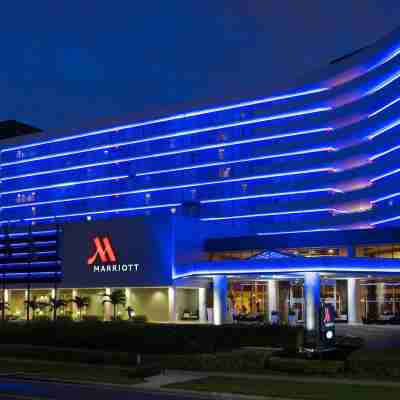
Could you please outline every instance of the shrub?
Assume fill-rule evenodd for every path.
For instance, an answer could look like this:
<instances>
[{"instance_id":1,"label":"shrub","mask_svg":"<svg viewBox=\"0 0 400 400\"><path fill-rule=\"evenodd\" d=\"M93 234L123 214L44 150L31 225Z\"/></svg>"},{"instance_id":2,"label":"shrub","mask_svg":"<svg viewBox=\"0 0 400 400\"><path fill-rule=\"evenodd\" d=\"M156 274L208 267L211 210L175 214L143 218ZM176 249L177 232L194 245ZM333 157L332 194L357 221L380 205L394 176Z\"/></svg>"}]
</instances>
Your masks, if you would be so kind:
<instances>
[{"instance_id":1,"label":"shrub","mask_svg":"<svg viewBox=\"0 0 400 400\"><path fill-rule=\"evenodd\" d=\"M44 315L39 315L35 317L34 321L37 322L44 322L49 321L52 319L48 316Z\"/></svg>"},{"instance_id":2,"label":"shrub","mask_svg":"<svg viewBox=\"0 0 400 400\"><path fill-rule=\"evenodd\" d=\"M380 377L400 377L400 348L389 348L387 349L361 349L354 352L347 358L346 366L349 372L353 374Z\"/></svg>"},{"instance_id":3,"label":"shrub","mask_svg":"<svg viewBox=\"0 0 400 400\"><path fill-rule=\"evenodd\" d=\"M136 315L131 317L130 321L138 323L147 323L148 321L147 316L145 315Z\"/></svg>"},{"instance_id":4,"label":"shrub","mask_svg":"<svg viewBox=\"0 0 400 400\"><path fill-rule=\"evenodd\" d=\"M274 371L285 372L297 373L312 374L317 374L336 375L339 373L344 373L345 365L343 361L321 360L313 360L297 358L275 357L270 357L268 364L269 369Z\"/></svg>"},{"instance_id":5,"label":"shrub","mask_svg":"<svg viewBox=\"0 0 400 400\"><path fill-rule=\"evenodd\" d=\"M94 320L82 321L78 323L66 320L58 321L32 321L28 324L18 324L8 323L4 325L0 331L0 343L29 344L58 347L97 349L137 353L170 354L211 353L251 346L277 346L295 350L301 343L302 329L296 328L273 326L255 326L227 325L221 326L135 323L131 324L124 321L109 323L105 323Z\"/></svg>"},{"instance_id":6,"label":"shrub","mask_svg":"<svg viewBox=\"0 0 400 400\"><path fill-rule=\"evenodd\" d=\"M220 352L213 354L201 354L179 355L170 355L162 357L158 360L165 368L172 369L207 371L218 371L235 372L239 373L244 371L249 372L259 372L264 370L272 351L252 350L235 350L228 352Z\"/></svg>"},{"instance_id":7,"label":"shrub","mask_svg":"<svg viewBox=\"0 0 400 400\"><path fill-rule=\"evenodd\" d=\"M70 315L58 315L57 317L57 321L73 321L73 317Z\"/></svg>"},{"instance_id":8,"label":"shrub","mask_svg":"<svg viewBox=\"0 0 400 400\"><path fill-rule=\"evenodd\" d=\"M99 322L103 320L102 318L96 315L84 315L83 317L82 315L82 320L85 321L95 321Z\"/></svg>"}]
</instances>

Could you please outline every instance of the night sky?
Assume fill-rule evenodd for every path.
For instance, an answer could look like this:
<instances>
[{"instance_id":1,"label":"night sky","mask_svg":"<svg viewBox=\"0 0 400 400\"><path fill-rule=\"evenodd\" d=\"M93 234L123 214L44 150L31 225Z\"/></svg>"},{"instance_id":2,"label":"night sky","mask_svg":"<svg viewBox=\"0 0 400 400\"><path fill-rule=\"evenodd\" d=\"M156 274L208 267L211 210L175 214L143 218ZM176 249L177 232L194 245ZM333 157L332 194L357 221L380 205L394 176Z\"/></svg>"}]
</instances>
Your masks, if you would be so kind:
<instances>
[{"instance_id":1,"label":"night sky","mask_svg":"<svg viewBox=\"0 0 400 400\"><path fill-rule=\"evenodd\" d=\"M1 95L0 120L15 119L49 130L77 129L103 119L117 119L128 114L143 113L153 116L165 108L183 111L198 103L213 103L240 97L268 95L311 70L325 65L330 61L377 39L400 25L400 0L202 0L113 0L45 0L35 1L23 0L2 3L0 31L1 60L0 67L0 91Z\"/></svg>"}]
</instances>

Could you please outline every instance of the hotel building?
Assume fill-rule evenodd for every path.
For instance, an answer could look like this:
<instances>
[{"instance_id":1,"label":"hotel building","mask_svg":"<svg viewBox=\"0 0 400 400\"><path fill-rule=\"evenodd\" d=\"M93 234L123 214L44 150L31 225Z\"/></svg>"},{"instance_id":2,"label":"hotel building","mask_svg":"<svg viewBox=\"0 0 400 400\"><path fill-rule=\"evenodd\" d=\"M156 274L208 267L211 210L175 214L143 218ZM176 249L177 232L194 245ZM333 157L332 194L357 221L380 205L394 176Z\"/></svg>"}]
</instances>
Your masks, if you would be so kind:
<instances>
[{"instance_id":1,"label":"hotel building","mask_svg":"<svg viewBox=\"0 0 400 400\"><path fill-rule=\"evenodd\" d=\"M109 319L112 311L102 304L102 295L121 287L127 294L127 306L155 321L194 320L222 323L238 315L270 319L272 311L278 311L283 322L293 315L311 329L320 298L335 306L338 318L353 324L364 318L386 318L400 312L400 113L400 29L378 42L333 61L291 89L272 95L193 110L89 130L58 134L43 132L0 140L1 188L0 274L9 318L25 318L27 292L44 303L54 296L70 299L80 295L92 298L82 313ZM76 307L72 303L62 311L77 317ZM120 307L121 317L126 318L125 308Z\"/></svg>"}]
</instances>

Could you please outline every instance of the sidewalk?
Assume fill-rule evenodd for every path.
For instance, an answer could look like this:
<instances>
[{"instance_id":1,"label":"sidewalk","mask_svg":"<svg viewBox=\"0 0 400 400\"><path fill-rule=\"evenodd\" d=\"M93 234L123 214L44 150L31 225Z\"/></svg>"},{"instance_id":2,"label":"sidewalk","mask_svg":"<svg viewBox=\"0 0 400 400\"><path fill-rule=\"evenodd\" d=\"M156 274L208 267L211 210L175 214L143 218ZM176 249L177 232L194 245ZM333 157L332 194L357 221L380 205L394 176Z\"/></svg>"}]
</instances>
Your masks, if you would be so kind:
<instances>
[{"instance_id":1,"label":"sidewalk","mask_svg":"<svg viewBox=\"0 0 400 400\"><path fill-rule=\"evenodd\" d=\"M353 385L372 386L378 386L400 388L400 382L365 379L333 378L318 377L295 375L255 374L229 373L188 371L176 370L166 370L164 374L146 378L146 382L140 384L136 384L134 387L152 390L164 390L162 386L174 383L180 383L202 378L211 377L242 378L252 380L267 380L314 383L332 383Z\"/></svg>"}]
</instances>

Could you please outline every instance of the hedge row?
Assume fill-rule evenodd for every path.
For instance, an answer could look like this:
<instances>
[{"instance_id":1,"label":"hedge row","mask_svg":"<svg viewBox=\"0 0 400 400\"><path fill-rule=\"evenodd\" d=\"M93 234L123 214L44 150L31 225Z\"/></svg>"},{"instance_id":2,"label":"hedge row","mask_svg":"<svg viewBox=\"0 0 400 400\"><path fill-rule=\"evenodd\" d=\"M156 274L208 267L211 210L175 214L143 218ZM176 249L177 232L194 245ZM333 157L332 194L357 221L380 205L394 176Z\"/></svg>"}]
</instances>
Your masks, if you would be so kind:
<instances>
[{"instance_id":1,"label":"hedge row","mask_svg":"<svg viewBox=\"0 0 400 400\"><path fill-rule=\"evenodd\" d=\"M361 349L352 353L346 361L347 367L353 374L360 375L379 377L393 377L400 378L400 348L389 348L387 349Z\"/></svg>"},{"instance_id":2,"label":"hedge row","mask_svg":"<svg viewBox=\"0 0 400 400\"><path fill-rule=\"evenodd\" d=\"M7 344L26 344L61 347L96 349L141 353L166 354L211 353L248 346L277 346L289 349L297 349L302 343L302 336L303 330L300 328L275 326L227 325L222 326L163 324L134 324L127 322L102 323L98 322L82 322L78 323L37 321L27 324L9 323L2 326L0 330L0 343Z\"/></svg>"}]
</instances>

